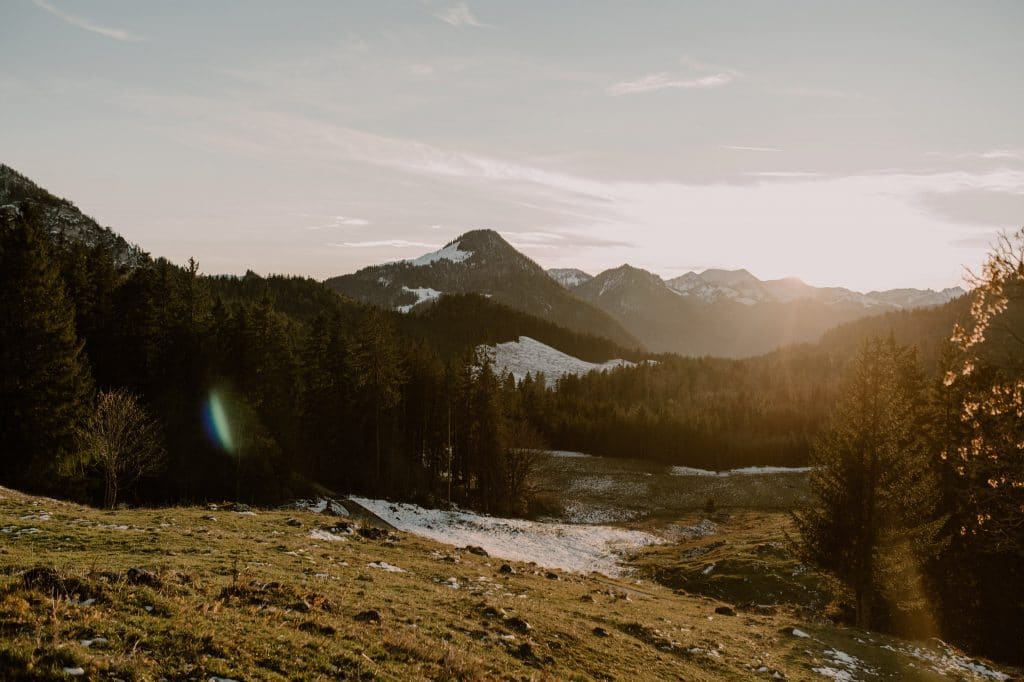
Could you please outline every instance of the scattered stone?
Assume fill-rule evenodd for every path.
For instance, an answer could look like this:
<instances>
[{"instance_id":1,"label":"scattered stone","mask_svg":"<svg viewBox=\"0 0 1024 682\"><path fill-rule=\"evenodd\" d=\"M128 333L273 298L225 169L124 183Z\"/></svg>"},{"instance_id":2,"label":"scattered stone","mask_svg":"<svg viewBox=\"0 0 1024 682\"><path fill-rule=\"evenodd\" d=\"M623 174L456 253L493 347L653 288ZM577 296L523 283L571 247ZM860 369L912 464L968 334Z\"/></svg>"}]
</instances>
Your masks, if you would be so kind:
<instances>
[{"instance_id":1,"label":"scattered stone","mask_svg":"<svg viewBox=\"0 0 1024 682\"><path fill-rule=\"evenodd\" d=\"M513 617L505 619L504 624L508 627L522 633L530 631L532 627L528 622L518 617Z\"/></svg>"},{"instance_id":2,"label":"scattered stone","mask_svg":"<svg viewBox=\"0 0 1024 682\"><path fill-rule=\"evenodd\" d=\"M80 667L63 667L63 673L72 676L81 676L85 674L85 670Z\"/></svg>"},{"instance_id":3,"label":"scattered stone","mask_svg":"<svg viewBox=\"0 0 1024 682\"><path fill-rule=\"evenodd\" d=\"M737 606L736 608L741 611L752 613L759 615L767 616L776 615L777 609L775 606L758 604L751 602L747 602Z\"/></svg>"},{"instance_id":4,"label":"scattered stone","mask_svg":"<svg viewBox=\"0 0 1024 682\"><path fill-rule=\"evenodd\" d=\"M300 631L307 632L324 636L332 636L337 633L335 627L328 625L321 625L312 621L304 621L298 628Z\"/></svg>"},{"instance_id":5,"label":"scattered stone","mask_svg":"<svg viewBox=\"0 0 1024 682\"><path fill-rule=\"evenodd\" d=\"M581 596L580 599L581 602L590 603L594 603L595 601L593 595L588 593Z\"/></svg>"},{"instance_id":6,"label":"scattered stone","mask_svg":"<svg viewBox=\"0 0 1024 682\"><path fill-rule=\"evenodd\" d=\"M508 564L506 563L501 565L499 569L499 573L506 574L514 574L515 570Z\"/></svg>"},{"instance_id":7,"label":"scattered stone","mask_svg":"<svg viewBox=\"0 0 1024 682\"><path fill-rule=\"evenodd\" d=\"M133 585L143 585L155 588L160 588L163 582L152 572L141 568L133 567L128 570L127 575L127 581Z\"/></svg>"},{"instance_id":8,"label":"scattered stone","mask_svg":"<svg viewBox=\"0 0 1024 682\"><path fill-rule=\"evenodd\" d=\"M299 520L294 518L290 518L286 520L286 525L293 527L302 527L303 523Z\"/></svg>"},{"instance_id":9,"label":"scattered stone","mask_svg":"<svg viewBox=\"0 0 1024 682\"><path fill-rule=\"evenodd\" d=\"M558 574L548 571L545 575L546 578L552 580L558 580L559 578Z\"/></svg>"},{"instance_id":10,"label":"scattered stone","mask_svg":"<svg viewBox=\"0 0 1024 682\"><path fill-rule=\"evenodd\" d=\"M487 618L503 618L506 616L506 612L502 609L491 606L487 606L481 611L481 615Z\"/></svg>"},{"instance_id":11,"label":"scattered stone","mask_svg":"<svg viewBox=\"0 0 1024 682\"><path fill-rule=\"evenodd\" d=\"M360 536L372 540L378 540L387 538L388 532L384 529L373 527L360 527L357 531Z\"/></svg>"},{"instance_id":12,"label":"scattered stone","mask_svg":"<svg viewBox=\"0 0 1024 682\"><path fill-rule=\"evenodd\" d=\"M354 618L356 621L363 622L381 623L382 617L378 611L373 609L365 610L355 615Z\"/></svg>"},{"instance_id":13,"label":"scattered stone","mask_svg":"<svg viewBox=\"0 0 1024 682\"><path fill-rule=\"evenodd\" d=\"M719 615L728 616L736 616L736 613L734 609L728 606L720 606L715 609L715 613Z\"/></svg>"},{"instance_id":14,"label":"scattered stone","mask_svg":"<svg viewBox=\"0 0 1024 682\"><path fill-rule=\"evenodd\" d=\"M460 548L460 550L476 555L485 557L489 556L488 552L481 547L469 545L464 547Z\"/></svg>"},{"instance_id":15,"label":"scattered stone","mask_svg":"<svg viewBox=\"0 0 1024 682\"><path fill-rule=\"evenodd\" d=\"M597 626L593 628L592 632L595 636L600 637L608 637L609 633L605 628Z\"/></svg>"},{"instance_id":16,"label":"scattered stone","mask_svg":"<svg viewBox=\"0 0 1024 682\"><path fill-rule=\"evenodd\" d=\"M788 626L781 629L781 632L795 637L802 638L810 638L809 634L801 630L791 626Z\"/></svg>"},{"instance_id":17,"label":"scattered stone","mask_svg":"<svg viewBox=\"0 0 1024 682\"><path fill-rule=\"evenodd\" d=\"M92 639L85 639L80 641L80 644L84 647L89 648L94 646L99 647L105 646L109 643L107 639L102 637L96 637Z\"/></svg>"}]
</instances>

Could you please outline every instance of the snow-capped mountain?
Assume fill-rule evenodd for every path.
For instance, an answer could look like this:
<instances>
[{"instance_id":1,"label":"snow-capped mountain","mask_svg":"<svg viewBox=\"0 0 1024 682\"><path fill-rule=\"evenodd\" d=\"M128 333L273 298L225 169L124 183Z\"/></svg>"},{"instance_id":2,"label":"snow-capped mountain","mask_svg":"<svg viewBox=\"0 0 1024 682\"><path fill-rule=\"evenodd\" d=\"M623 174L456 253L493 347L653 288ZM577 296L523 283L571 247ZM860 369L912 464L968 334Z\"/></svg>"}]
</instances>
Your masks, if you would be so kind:
<instances>
[{"instance_id":1,"label":"snow-capped mountain","mask_svg":"<svg viewBox=\"0 0 1024 682\"><path fill-rule=\"evenodd\" d=\"M327 279L325 284L343 294L360 301L410 313L443 294L472 293L483 295L516 309L550 321L574 331L602 336L629 348L638 346L637 340L607 314L591 306L557 283L536 263L518 251L493 230L475 230L464 234L438 250L413 259L368 267L351 274Z\"/></svg>"},{"instance_id":2,"label":"snow-capped mountain","mask_svg":"<svg viewBox=\"0 0 1024 682\"><path fill-rule=\"evenodd\" d=\"M701 273L691 272L666 281L667 286L681 296L693 297L706 302L729 300L746 305L753 305L769 302L787 302L805 300L834 305L851 305L892 309L909 309L943 304L964 294L964 290L959 287L948 288L941 291L914 289L899 289L862 293L839 287L814 287L794 278L761 281L744 269L732 270L710 269Z\"/></svg>"},{"instance_id":3,"label":"snow-capped mountain","mask_svg":"<svg viewBox=\"0 0 1024 682\"><path fill-rule=\"evenodd\" d=\"M571 289L587 281L594 279L592 275L576 268L554 268L547 270L548 275L557 282L566 288Z\"/></svg>"},{"instance_id":4,"label":"snow-capped mountain","mask_svg":"<svg viewBox=\"0 0 1024 682\"><path fill-rule=\"evenodd\" d=\"M604 272L572 289L574 293L614 317L651 351L698 355L737 357L761 354L787 344L817 341L827 329L865 317L894 310L943 304L963 292L957 288L943 291L901 290L863 294L840 288L815 288L795 279L761 281L745 270L710 270L699 274L691 272L667 282L651 272L625 265Z\"/></svg>"},{"instance_id":5,"label":"snow-capped mountain","mask_svg":"<svg viewBox=\"0 0 1024 682\"><path fill-rule=\"evenodd\" d=\"M83 243L90 247L104 246L113 254L116 264L122 267L137 267L149 258L138 246L129 243L124 238L85 215L71 202L54 196L8 166L0 164L0 226L6 220L22 215L27 211L34 211L47 231L59 245L61 240Z\"/></svg>"}]
</instances>

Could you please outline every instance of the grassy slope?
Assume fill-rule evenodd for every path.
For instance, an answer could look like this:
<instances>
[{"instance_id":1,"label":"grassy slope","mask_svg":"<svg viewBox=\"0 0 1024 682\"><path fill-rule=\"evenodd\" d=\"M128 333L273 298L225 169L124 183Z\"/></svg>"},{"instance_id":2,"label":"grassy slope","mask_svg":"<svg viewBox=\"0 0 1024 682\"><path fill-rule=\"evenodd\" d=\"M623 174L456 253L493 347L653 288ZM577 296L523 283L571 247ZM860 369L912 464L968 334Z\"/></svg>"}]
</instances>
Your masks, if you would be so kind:
<instances>
[{"instance_id":1,"label":"grassy slope","mask_svg":"<svg viewBox=\"0 0 1024 682\"><path fill-rule=\"evenodd\" d=\"M339 541L314 540L310 529L332 526L338 519L302 512L260 510L255 516L192 507L108 512L0 489L0 669L10 679L66 679L63 668L83 667L88 679L208 679L213 675L239 679L687 679L768 679L777 668L790 680L824 679L811 668L828 664L829 646L864 657L883 674L870 679L906 679L908 658L859 641L857 632L801 622L795 608L783 607L773 614L716 615L719 601L646 582L550 573L530 565L514 564L516 574L500 573L501 560L479 556L400 533L373 540L354 533ZM43 571L26 587L26 571L39 566L54 567L61 581ZM382 615L379 623L358 621L356 615L371 608ZM381 560L406 570L395 574L367 566ZM153 572L160 584L148 579L128 576L130 567ZM783 631L794 624L813 636L799 639ZM108 641L87 647L80 642L99 637ZM460 589L443 584L454 576ZM603 628L609 636L594 635L594 628ZM924 673L919 679L947 679ZM88 607L76 601L95 598ZM531 624L526 632L516 618Z\"/></svg>"}]
</instances>

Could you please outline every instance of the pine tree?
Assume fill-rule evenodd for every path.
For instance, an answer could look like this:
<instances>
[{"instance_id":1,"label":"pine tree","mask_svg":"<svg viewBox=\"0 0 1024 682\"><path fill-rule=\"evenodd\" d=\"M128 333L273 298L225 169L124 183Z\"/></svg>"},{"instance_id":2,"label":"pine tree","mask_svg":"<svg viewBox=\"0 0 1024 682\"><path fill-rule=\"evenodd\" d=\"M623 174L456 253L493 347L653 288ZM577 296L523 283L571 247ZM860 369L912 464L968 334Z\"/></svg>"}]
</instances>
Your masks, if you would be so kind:
<instances>
[{"instance_id":1,"label":"pine tree","mask_svg":"<svg viewBox=\"0 0 1024 682\"><path fill-rule=\"evenodd\" d=\"M91 380L88 365L76 333L74 311L66 296L64 286L46 240L32 216L27 216L0 227L0 389L0 480L12 485L38 489L53 489L56 469L62 460L74 454L76 447L76 429L88 415Z\"/></svg>"},{"instance_id":2,"label":"pine tree","mask_svg":"<svg viewBox=\"0 0 1024 682\"><path fill-rule=\"evenodd\" d=\"M372 429L372 448L374 453L373 484L379 489L384 480L384 431L391 422L392 410L400 400L400 391L404 378L398 344L393 329L382 311L371 310L358 327L349 347L347 357L350 375L353 379L355 391L355 402L358 408L365 410Z\"/></svg>"},{"instance_id":3,"label":"pine tree","mask_svg":"<svg viewBox=\"0 0 1024 682\"><path fill-rule=\"evenodd\" d=\"M853 593L857 626L868 628L906 627L908 617L919 615L925 601L920 560L943 524L935 509L936 487L919 434L921 421L919 409L920 378L914 353L890 340L871 339L861 348L847 376L840 401L826 429L813 447L811 485L815 505L794 515L805 559L835 574Z\"/></svg>"}]
</instances>

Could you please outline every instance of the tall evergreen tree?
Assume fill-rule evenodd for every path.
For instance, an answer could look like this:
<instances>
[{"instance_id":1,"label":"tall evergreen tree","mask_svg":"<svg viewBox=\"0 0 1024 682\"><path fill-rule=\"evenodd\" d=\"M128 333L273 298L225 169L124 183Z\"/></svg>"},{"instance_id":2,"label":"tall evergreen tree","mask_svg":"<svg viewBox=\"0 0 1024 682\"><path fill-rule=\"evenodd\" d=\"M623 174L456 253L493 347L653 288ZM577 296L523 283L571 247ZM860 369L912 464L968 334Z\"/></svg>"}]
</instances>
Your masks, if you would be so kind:
<instances>
[{"instance_id":1,"label":"tall evergreen tree","mask_svg":"<svg viewBox=\"0 0 1024 682\"><path fill-rule=\"evenodd\" d=\"M55 471L59 463L76 450L76 429L86 417L90 409L91 379L82 344L76 334L74 311L65 293L65 288L45 237L30 214L5 225L0 224L0 389L0 477L7 484L36 489L53 489Z\"/></svg>"},{"instance_id":2,"label":"tall evergreen tree","mask_svg":"<svg viewBox=\"0 0 1024 682\"><path fill-rule=\"evenodd\" d=\"M404 376L398 344L393 328L383 313L377 310L369 312L356 331L348 350L348 364L355 390L354 400L358 408L364 410L372 433L371 445L374 456L372 483L378 487L383 484L385 451L389 444L383 440L390 434L385 432L392 421L392 410L399 403Z\"/></svg>"},{"instance_id":3,"label":"tall evergreen tree","mask_svg":"<svg viewBox=\"0 0 1024 682\"><path fill-rule=\"evenodd\" d=\"M871 339L861 348L848 373L839 404L813 449L811 483L814 505L794 515L806 560L834 573L852 592L857 626L868 628L907 627L911 616L919 616L925 600L920 560L942 523L936 512L936 485L919 434L920 426L920 380L914 353L890 340Z\"/></svg>"}]
</instances>

